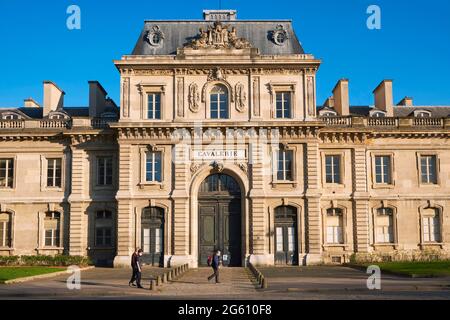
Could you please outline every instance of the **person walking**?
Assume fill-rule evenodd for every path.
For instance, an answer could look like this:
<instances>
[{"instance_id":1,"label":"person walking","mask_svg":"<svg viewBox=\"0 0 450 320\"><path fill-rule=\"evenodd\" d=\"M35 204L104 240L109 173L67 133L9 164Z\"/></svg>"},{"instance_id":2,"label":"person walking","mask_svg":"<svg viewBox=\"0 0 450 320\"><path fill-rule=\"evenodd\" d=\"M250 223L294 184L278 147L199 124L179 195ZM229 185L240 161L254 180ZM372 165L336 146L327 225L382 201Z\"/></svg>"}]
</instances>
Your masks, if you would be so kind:
<instances>
[{"instance_id":1,"label":"person walking","mask_svg":"<svg viewBox=\"0 0 450 320\"><path fill-rule=\"evenodd\" d=\"M130 284L134 286L137 286L137 288L143 288L141 284L141 275L142 271L141 267L140 258L143 254L143 250L142 249L138 249L138 250L134 256L134 259L132 255L132 261L133 275L131 281L130 279ZM136 281L136 285L132 284L134 279Z\"/></svg>"},{"instance_id":2,"label":"person walking","mask_svg":"<svg viewBox=\"0 0 450 320\"><path fill-rule=\"evenodd\" d=\"M131 258L132 276L130 281L129 282L129 286L137 287L136 286L136 284L134 283L136 280L136 271L137 269L135 268L136 262L136 257L138 256L138 252L139 248L136 248L131 257Z\"/></svg>"},{"instance_id":3,"label":"person walking","mask_svg":"<svg viewBox=\"0 0 450 320\"><path fill-rule=\"evenodd\" d=\"M211 276L208 277L208 281L211 281L214 277L216 282L216 283L220 283L219 278L220 259L220 254L221 254L220 250L217 250L211 258L211 266L214 272Z\"/></svg>"}]
</instances>

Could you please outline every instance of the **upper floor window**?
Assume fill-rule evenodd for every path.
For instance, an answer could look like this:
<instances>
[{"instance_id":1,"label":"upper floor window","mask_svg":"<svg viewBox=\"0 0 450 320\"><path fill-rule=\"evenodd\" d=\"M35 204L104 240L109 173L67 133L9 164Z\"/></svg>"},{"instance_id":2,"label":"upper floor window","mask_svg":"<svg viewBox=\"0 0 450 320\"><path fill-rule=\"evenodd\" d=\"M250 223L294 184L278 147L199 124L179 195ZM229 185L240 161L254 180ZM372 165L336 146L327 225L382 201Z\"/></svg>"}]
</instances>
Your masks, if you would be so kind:
<instances>
[{"instance_id":1,"label":"upper floor window","mask_svg":"<svg viewBox=\"0 0 450 320\"><path fill-rule=\"evenodd\" d=\"M61 187L62 183L62 169L61 171L62 163L62 159L60 158L57 158L53 159L47 159L47 187Z\"/></svg>"},{"instance_id":2,"label":"upper floor window","mask_svg":"<svg viewBox=\"0 0 450 320\"><path fill-rule=\"evenodd\" d=\"M281 119L287 118L291 118L292 117L291 98L291 92L277 92L276 95L276 118Z\"/></svg>"},{"instance_id":3,"label":"upper floor window","mask_svg":"<svg viewBox=\"0 0 450 320\"><path fill-rule=\"evenodd\" d=\"M10 247L11 245L11 214L7 213L0 213L0 247Z\"/></svg>"},{"instance_id":4,"label":"upper floor window","mask_svg":"<svg viewBox=\"0 0 450 320\"><path fill-rule=\"evenodd\" d=\"M146 181L149 182L162 182L162 153L160 152L147 152L146 155Z\"/></svg>"},{"instance_id":5,"label":"upper floor window","mask_svg":"<svg viewBox=\"0 0 450 320\"><path fill-rule=\"evenodd\" d=\"M326 183L333 183L338 184L342 183L341 176L341 157L338 155L326 155L325 158L326 179Z\"/></svg>"},{"instance_id":6,"label":"upper floor window","mask_svg":"<svg viewBox=\"0 0 450 320\"><path fill-rule=\"evenodd\" d=\"M378 112L380 111L372 113L372 115L370 116L378 118L382 118L386 117L386 114L383 112Z\"/></svg>"},{"instance_id":7,"label":"upper floor window","mask_svg":"<svg viewBox=\"0 0 450 320\"><path fill-rule=\"evenodd\" d=\"M101 186L105 186L112 185L112 177L113 169L112 165L113 161L112 157L108 156L109 157L98 157L97 160L97 185Z\"/></svg>"},{"instance_id":8,"label":"upper floor window","mask_svg":"<svg viewBox=\"0 0 450 320\"><path fill-rule=\"evenodd\" d=\"M423 238L423 242L441 242L440 218L439 214L439 210L434 208L428 208L423 215L422 220Z\"/></svg>"},{"instance_id":9,"label":"upper floor window","mask_svg":"<svg viewBox=\"0 0 450 320\"><path fill-rule=\"evenodd\" d=\"M420 157L421 183L426 184L437 184L437 157L434 155L424 155Z\"/></svg>"},{"instance_id":10,"label":"upper floor window","mask_svg":"<svg viewBox=\"0 0 450 320\"><path fill-rule=\"evenodd\" d=\"M13 188L14 174L14 159L0 159L0 188Z\"/></svg>"},{"instance_id":11,"label":"upper floor window","mask_svg":"<svg viewBox=\"0 0 450 320\"><path fill-rule=\"evenodd\" d=\"M44 224L45 236L45 246L50 247L59 247L60 245L60 213L58 212L47 212L45 216Z\"/></svg>"},{"instance_id":12,"label":"upper floor window","mask_svg":"<svg viewBox=\"0 0 450 320\"><path fill-rule=\"evenodd\" d=\"M293 167L293 151L291 150L279 150L277 153L277 180L280 181L292 181L293 179L293 173L292 175Z\"/></svg>"},{"instance_id":13,"label":"upper floor window","mask_svg":"<svg viewBox=\"0 0 450 320\"><path fill-rule=\"evenodd\" d=\"M9 113L5 115L1 118L4 120L18 120L22 118L18 115L13 113Z\"/></svg>"},{"instance_id":14,"label":"upper floor window","mask_svg":"<svg viewBox=\"0 0 450 320\"><path fill-rule=\"evenodd\" d=\"M228 91L226 87L222 85L216 85L211 89L210 96L210 119L229 119L228 104Z\"/></svg>"},{"instance_id":15,"label":"upper floor window","mask_svg":"<svg viewBox=\"0 0 450 320\"><path fill-rule=\"evenodd\" d=\"M383 155L384 156L375 156L375 180L377 184L391 184L392 182L391 171L392 173L391 162L391 156L387 156Z\"/></svg>"},{"instance_id":16,"label":"upper floor window","mask_svg":"<svg viewBox=\"0 0 450 320\"><path fill-rule=\"evenodd\" d=\"M111 211L106 210L96 211L95 222L95 246L105 246L107 247L112 245L112 215Z\"/></svg>"},{"instance_id":17,"label":"upper floor window","mask_svg":"<svg viewBox=\"0 0 450 320\"><path fill-rule=\"evenodd\" d=\"M377 208L376 223L376 243L390 243L394 242L393 231L393 209L389 208Z\"/></svg>"},{"instance_id":18,"label":"upper floor window","mask_svg":"<svg viewBox=\"0 0 450 320\"><path fill-rule=\"evenodd\" d=\"M147 118L150 119L161 119L161 93L149 93L148 96L148 101Z\"/></svg>"},{"instance_id":19,"label":"upper floor window","mask_svg":"<svg viewBox=\"0 0 450 320\"><path fill-rule=\"evenodd\" d=\"M429 118L431 117L431 113L427 111L416 111L414 115L415 117L420 118Z\"/></svg>"},{"instance_id":20,"label":"upper floor window","mask_svg":"<svg viewBox=\"0 0 450 320\"><path fill-rule=\"evenodd\" d=\"M326 225L326 235L327 243L332 244L340 244L344 243L343 230L343 210L339 208L331 208L327 210Z\"/></svg>"}]
</instances>

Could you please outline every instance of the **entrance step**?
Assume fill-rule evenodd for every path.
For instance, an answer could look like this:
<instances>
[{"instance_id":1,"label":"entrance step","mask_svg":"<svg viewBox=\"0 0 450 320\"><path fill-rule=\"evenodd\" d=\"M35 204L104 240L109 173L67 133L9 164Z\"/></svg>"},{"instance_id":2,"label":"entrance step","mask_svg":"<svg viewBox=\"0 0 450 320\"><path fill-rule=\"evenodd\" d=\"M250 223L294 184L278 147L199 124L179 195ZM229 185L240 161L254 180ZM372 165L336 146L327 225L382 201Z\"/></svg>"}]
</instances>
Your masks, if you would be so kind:
<instances>
[{"instance_id":1,"label":"entrance step","mask_svg":"<svg viewBox=\"0 0 450 320\"><path fill-rule=\"evenodd\" d=\"M207 277L213 273L212 268L199 268L197 269L190 269L180 278L165 286L159 295L166 296L175 296L179 298L220 299L224 296L233 297L240 295L255 293L256 289L251 280L251 276L245 268L220 268L220 283L216 285L215 280L208 281Z\"/></svg>"}]
</instances>

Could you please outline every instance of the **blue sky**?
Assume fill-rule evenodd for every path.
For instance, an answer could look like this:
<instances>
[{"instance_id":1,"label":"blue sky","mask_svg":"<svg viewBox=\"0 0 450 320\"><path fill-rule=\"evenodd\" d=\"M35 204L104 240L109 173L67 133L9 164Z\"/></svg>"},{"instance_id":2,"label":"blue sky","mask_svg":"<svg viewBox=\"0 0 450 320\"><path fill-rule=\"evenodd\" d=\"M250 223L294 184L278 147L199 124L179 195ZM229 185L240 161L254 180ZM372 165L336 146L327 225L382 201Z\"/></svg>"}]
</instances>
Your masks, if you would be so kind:
<instances>
[{"instance_id":1,"label":"blue sky","mask_svg":"<svg viewBox=\"0 0 450 320\"><path fill-rule=\"evenodd\" d=\"M292 19L296 32L306 51L323 60L318 76L318 104L322 104L339 78L348 78L350 82L350 99L352 105L362 105L373 104L372 91L382 79L393 79L395 103L405 96L413 96L416 105L450 105L450 0L369 0L316 1L292 0L279 1L267 0L222 0L222 8L237 9L239 19ZM99 80L113 99L119 104L119 74L111 61L131 52L142 28L145 19L201 19L203 9L217 9L220 0L170 1L131 0L124 1L108 0L65 0L15 1L0 0L0 58L2 62L0 81L0 107L22 106L24 99L31 96L42 103L42 80L55 81L66 92L65 105L70 106L82 106L88 103L88 80ZM71 3L81 7L81 30L70 31L66 27L66 9ZM380 5L382 30L370 30L366 27L367 7L372 4Z\"/></svg>"}]
</instances>

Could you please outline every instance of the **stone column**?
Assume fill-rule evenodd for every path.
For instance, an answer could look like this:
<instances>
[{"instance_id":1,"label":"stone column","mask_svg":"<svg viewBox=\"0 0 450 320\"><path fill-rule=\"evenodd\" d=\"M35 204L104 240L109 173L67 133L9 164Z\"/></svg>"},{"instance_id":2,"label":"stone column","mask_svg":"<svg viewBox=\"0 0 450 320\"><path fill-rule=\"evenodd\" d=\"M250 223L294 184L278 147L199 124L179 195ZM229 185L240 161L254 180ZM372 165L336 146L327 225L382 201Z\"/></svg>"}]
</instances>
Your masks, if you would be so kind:
<instances>
[{"instance_id":1,"label":"stone column","mask_svg":"<svg viewBox=\"0 0 450 320\"><path fill-rule=\"evenodd\" d=\"M173 218L172 222L173 230L173 240L172 249L173 255L170 259L171 266L188 263L192 266L196 266L197 260L192 255L190 246L191 240L190 224L189 189L189 178L190 174L187 145L183 144L179 144L173 147L175 148L172 156L176 157L172 160L174 170L173 173L174 189L172 193L173 206Z\"/></svg>"},{"instance_id":2,"label":"stone column","mask_svg":"<svg viewBox=\"0 0 450 320\"><path fill-rule=\"evenodd\" d=\"M352 158L353 166L353 202L354 218L355 252L368 252L369 248L369 199L367 175L368 177L367 166L368 161L365 148L366 147L363 146L357 147L353 150Z\"/></svg>"},{"instance_id":3,"label":"stone column","mask_svg":"<svg viewBox=\"0 0 450 320\"><path fill-rule=\"evenodd\" d=\"M116 197L118 203L117 218L117 254L114 260L114 267L130 266L130 256L134 249L133 240L134 229L133 218L133 209L130 190L132 189L132 146L129 144L119 143L119 190Z\"/></svg>"},{"instance_id":4,"label":"stone column","mask_svg":"<svg viewBox=\"0 0 450 320\"><path fill-rule=\"evenodd\" d=\"M86 192L86 177L88 176L87 163L88 159L85 150L77 146L72 146L71 149L72 153L71 188L71 193L69 197L70 208L69 219L69 255L87 255L87 227L85 221L85 203L87 195Z\"/></svg>"},{"instance_id":5,"label":"stone column","mask_svg":"<svg viewBox=\"0 0 450 320\"><path fill-rule=\"evenodd\" d=\"M264 181L264 163L263 165L264 148L262 144L256 141L249 144L249 150L251 166L250 167L251 176L250 187L250 206L249 210L250 234L249 249L251 255L250 260L251 263L257 265L273 264L274 258L269 254L268 245L269 236L267 235L268 225L265 202Z\"/></svg>"},{"instance_id":6,"label":"stone column","mask_svg":"<svg viewBox=\"0 0 450 320\"><path fill-rule=\"evenodd\" d=\"M306 246L307 250L306 261L307 265L320 263L322 260L322 249L321 226L320 203L321 192L320 191L320 183L319 168L320 164L319 145L317 141L309 141L305 147L305 159L306 163L304 164L306 184L306 205L305 216L306 226Z\"/></svg>"}]
</instances>

